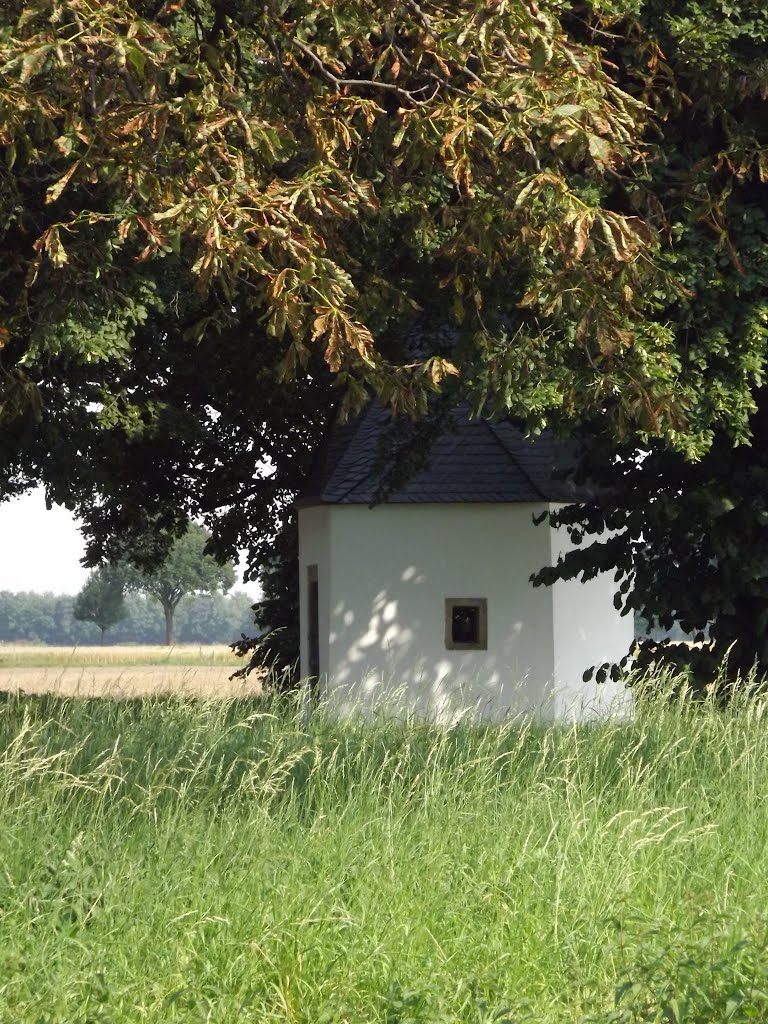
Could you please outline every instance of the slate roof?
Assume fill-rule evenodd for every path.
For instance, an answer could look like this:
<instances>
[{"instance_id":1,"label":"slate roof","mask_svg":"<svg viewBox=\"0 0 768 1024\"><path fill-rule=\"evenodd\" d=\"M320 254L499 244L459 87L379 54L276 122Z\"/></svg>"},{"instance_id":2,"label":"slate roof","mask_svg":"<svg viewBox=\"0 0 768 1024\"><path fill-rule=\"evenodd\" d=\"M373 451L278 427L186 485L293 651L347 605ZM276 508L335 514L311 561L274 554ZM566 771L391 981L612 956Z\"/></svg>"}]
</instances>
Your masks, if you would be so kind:
<instances>
[{"instance_id":1,"label":"slate roof","mask_svg":"<svg viewBox=\"0 0 768 1024\"><path fill-rule=\"evenodd\" d=\"M571 502L588 500L591 494L554 474L574 462L574 446L556 440L546 432L533 441L527 440L520 430L507 421L493 423L483 420L470 420L466 413L458 414L453 431L440 436L433 443L428 467L414 475L402 489L388 495L386 503L450 503L473 502L510 503L557 501ZM356 420L333 427L318 455L314 470L301 504L373 504L376 498L378 480L374 473L378 442L390 421L390 412L372 403Z\"/></svg>"}]
</instances>

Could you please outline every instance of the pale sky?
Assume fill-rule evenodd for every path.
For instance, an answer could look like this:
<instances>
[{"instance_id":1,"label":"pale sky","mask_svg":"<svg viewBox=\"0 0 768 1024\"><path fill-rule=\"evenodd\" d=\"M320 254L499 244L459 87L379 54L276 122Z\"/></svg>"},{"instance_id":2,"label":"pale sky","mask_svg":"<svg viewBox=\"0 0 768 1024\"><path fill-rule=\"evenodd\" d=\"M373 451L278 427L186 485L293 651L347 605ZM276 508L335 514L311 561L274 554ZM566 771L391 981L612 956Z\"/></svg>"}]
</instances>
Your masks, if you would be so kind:
<instances>
[{"instance_id":1,"label":"pale sky","mask_svg":"<svg viewBox=\"0 0 768 1024\"><path fill-rule=\"evenodd\" d=\"M16 591L53 592L59 594L76 594L81 588L89 572L79 564L84 552L84 543L73 515L59 505L47 511L42 488L23 496L0 504L0 591ZM239 571L236 589L243 590L256 599L261 595L257 583L243 584Z\"/></svg>"}]
</instances>

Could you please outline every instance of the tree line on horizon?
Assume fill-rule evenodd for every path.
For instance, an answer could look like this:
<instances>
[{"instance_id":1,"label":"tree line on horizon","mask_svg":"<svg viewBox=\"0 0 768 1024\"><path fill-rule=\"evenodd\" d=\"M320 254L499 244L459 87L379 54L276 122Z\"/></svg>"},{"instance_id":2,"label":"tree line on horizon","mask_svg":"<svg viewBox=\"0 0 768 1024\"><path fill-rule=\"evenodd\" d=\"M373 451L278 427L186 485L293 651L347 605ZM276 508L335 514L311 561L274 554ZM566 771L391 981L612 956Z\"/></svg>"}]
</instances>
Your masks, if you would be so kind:
<instances>
[{"instance_id":1,"label":"tree line on horizon","mask_svg":"<svg viewBox=\"0 0 768 1024\"><path fill-rule=\"evenodd\" d=\"M50 593L0 591L0 643L25 643L55 646L77 646L130 644L159 645L165 642L165 622L161 606L147 594L130 593L125 596L125 615L103 635L96 623L76 619L73 615L76 596ZM227 594L189 595L180 600L176 614L175 639L177 643L213 644L234 643L244 634L249 635L254 631L253 599L241 590Z\"/></svg>"},{"instance_id":2,"label":"tree line on horizon","mask_svg":"<svg viewBox=\"0 0 768 1024\"><path fill-rule=\"evenodd\" d=\"M236 581L233 562L216 560L208 551L211 534L197 523L188 522L183 533L175 539L163 560L152 567L141 567L127 560L95 566L76 597L31 593L0 593L0 642L26 641L50 644L129 643L164 643L167 647L176 642L233 643L254 630L254 603L245 593L228 594Z\"/></svg>"}]
</instances>

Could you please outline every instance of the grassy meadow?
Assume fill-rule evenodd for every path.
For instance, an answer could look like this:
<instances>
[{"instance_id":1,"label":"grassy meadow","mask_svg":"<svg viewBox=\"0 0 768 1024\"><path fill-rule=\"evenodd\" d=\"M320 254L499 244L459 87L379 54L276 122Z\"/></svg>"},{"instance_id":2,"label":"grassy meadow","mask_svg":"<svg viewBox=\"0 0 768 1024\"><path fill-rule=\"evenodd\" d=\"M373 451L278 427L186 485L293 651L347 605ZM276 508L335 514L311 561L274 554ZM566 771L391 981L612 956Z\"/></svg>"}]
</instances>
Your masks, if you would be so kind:
<instances>
[{"instance_id":1,"label":"grassy meadow","mask_svg":"<svg viewBox=\"0 0 768 1024\"><path fill-rule=\"evenodd\" d=\"M307 725L292 710L255 699L200 701L178 698L111 701L6 694L0 702L0 1021L36 1024L121 1024L131 1022L269 1022L419 1024L423 1022L668 1022L768 1021L768 860L768 703L757 699L728 711L642 705L634 719L596 726L554 727L513 721L497 728L462 723L446 728L387 720L340 723L316 714Z\"/></svg>"}]
</instances>

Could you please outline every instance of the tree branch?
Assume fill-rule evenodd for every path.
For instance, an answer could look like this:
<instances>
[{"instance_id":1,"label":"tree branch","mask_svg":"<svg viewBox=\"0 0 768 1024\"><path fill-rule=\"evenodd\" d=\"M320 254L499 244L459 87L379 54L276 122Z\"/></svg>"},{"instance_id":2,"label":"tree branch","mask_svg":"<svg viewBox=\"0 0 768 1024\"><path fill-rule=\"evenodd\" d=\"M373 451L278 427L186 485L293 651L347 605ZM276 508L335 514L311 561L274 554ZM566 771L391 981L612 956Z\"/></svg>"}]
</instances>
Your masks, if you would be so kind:
<instances>
[{"instance_id":1,"label":"tree branch","mask_svg":"<svg viewBox=\"0 0 768 1024\"><path fill-rule=\"evenodd\" d=\"M187 5L192 14L193 19L195 26L195 32L198 42L202 41L205 37L205 27L197 5L196 0L187 0Z\"/></svg>"},{"instance_id":2,"label":"tree branch","mask_svg":"<svg viewBox=\"0 0 768 1024\"><path fill-rule=\"evenodd\" d=\"M125 67L119 70L119 74L125 84L126 88L134 102L139 103L143 102L143 94L131 75Z\"/></svg>"},{"instance_id":3,"label":"tree branch","mask_svg":"<svg viewBox=\"0 0 768 1024\"><path fill-rule=\"evenodd\" d=\"M321 76L339 90L344 87L357 88L370 88L390 92L407 102L417 106L426 106L425 101L417 99L417 93L422 93L428 91L428 85L412 91L406 90L391 83L383 82L367 79L347 79L339 78L330 71L319 57L305 44L294 38L289 42L312 61Z\"/></svg>"},{"instance_id":4,"label":"tree branch","mask_svg":"<svg viewBox=\"0 0 768 1024\"><path fill-rule=\"evenodd\" d=\"M226 28L227 24L227 17L225 11L219 3L214 2L214 19L210 29L206 35L206 42L215 47L219 38Z\"/></svg>"},{"instance_id":5,"label":"tree branch","mask_svg":"<svg viewBox=\"0 0 768 1024\"><path fill-rule=\"evenodd\" d=\"M531 72L536 70L530 65L523 63L516 59L508 45L504 44L503 51L505 56L510 66L516 70Z\"/></svg>"},{"instance_id":6,"label":"tree branch","mask_svg":"<svg viewBox=\"0 0 768 1024\"><path fill-rule=\"evenodd\" d=\"M415 14L417 19L424 29L435 39L439 39L431 20L420 7L416 0L404 0L406 6ZM504 45L504 54L511 66L516 70L533 71L532 67L517 60L507 45ZM469 77L478 84L482 85L486 84L465 64L461 70Z\"/></svg>"},{"instance_id":7,"label":"tree branch","mask_svg":"<svg viewBox=\"0 0 768 1024\"><path fill-rule=\"evenodd\" d=\"M426 31L434 37L435 35L431 19L428 17L415 0L405 0L406 5L415 15L417 20Z\"/></svg>"},{"instance_id":8,"label":"tree branch","mask_svg":"<svg viewBox=\"0 0 768 1024\"><path fill-rule=\"evenodd\" d=\"M287 73L283 64L282 52L279 45L273 34L266 27L260 35L262 39L267 43L275 59L275 61L283 81L291 91L295 91L295 85L291 80ZM263 11L265 25L269 23L269 10L265 3Z\"/></svg>"}]
</instances>

